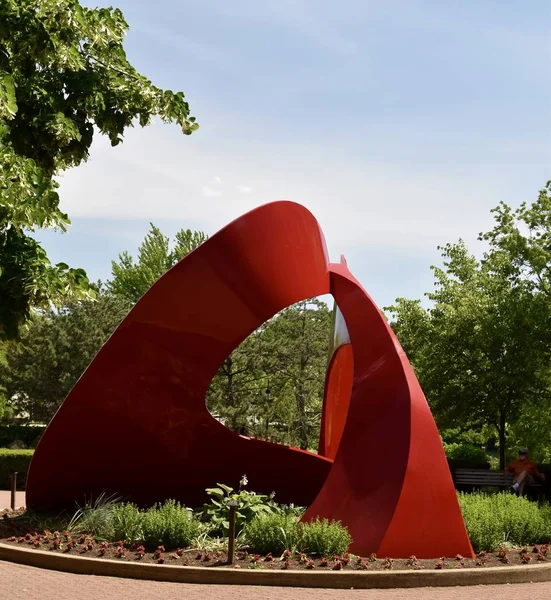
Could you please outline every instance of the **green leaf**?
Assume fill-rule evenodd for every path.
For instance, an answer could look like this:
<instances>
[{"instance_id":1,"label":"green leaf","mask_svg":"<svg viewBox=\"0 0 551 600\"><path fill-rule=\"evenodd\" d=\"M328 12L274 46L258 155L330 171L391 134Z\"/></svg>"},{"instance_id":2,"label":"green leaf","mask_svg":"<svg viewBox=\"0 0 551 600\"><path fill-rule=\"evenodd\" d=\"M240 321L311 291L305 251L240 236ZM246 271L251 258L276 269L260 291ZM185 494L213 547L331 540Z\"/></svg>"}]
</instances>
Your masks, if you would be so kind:
<instances>
[{"instance_id":1,"label":"green leaf","mask_svg":"<svg viewBox=\"0 0 551 600\"><path fill-rule=\"evenodd\" d=\"M0 112L4 112L7 113L8 118L12 118L16 115L18 108L13 78L12 75L5 73L0 73Z\"/></svg>"}]
</instances>

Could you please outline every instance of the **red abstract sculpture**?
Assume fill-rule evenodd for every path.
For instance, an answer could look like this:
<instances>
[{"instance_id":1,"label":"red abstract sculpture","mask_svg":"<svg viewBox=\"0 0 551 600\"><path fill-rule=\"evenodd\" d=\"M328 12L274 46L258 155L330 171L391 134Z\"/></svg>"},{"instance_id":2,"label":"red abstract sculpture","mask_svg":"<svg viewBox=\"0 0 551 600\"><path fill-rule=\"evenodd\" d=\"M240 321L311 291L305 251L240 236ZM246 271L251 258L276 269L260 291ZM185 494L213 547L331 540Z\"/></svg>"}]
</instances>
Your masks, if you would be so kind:
<instances>
[{"instance_id":1,"label":"red abstract sculpture","mask_svg":"<svg viewBox=\"0 0 551 600\"><path fill-rule=\"evenodd\" d=\"M353 552L366 555L435 557L472 554L438 432L422 392L401 347L375 304L343 264L330 265L322 232L313 216L302 206L282 200L257 208L228 225L167 272L140 300L109 339L67 397L43 435L32 460L27 480L27 505L35 511L65 508L102 492L115 493L144 506L173 497L193 507L206 501L204 489L220 482L235 484L245 472L253 490L266 493L276 490L278 501L309 506L305 520L319 516L343 521L354 539ZM220 364L246 337L277 312L299 300L331 292L340 310L333 353L327 376L319 454L249 438L233 432L213 418L205 407L205 393Z\"/></svg>"}]
</instances>

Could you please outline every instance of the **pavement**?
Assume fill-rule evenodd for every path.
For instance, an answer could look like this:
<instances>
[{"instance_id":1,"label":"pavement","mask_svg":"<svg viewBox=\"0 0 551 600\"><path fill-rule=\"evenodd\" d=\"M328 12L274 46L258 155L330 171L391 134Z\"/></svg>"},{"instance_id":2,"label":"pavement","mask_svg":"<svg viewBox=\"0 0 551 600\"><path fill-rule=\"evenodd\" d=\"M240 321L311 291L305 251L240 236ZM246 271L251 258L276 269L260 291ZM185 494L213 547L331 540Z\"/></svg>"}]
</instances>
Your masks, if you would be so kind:
<instances>
[{"instance_id":1,"label":"pavement","mask_svg":"<svg viewBox=\"0 0 551 600\"><path fill-rule=\"evenodd\" d=\"M0 490L0 510L7 508L11 508L11 491ZM19 507L25 506L25 491L16 492L16 508L21 508Z\"/></svg>"},{"instance_id":2,"label":"pavement","mask_svg":"<svg viewBox=\"0 0 551 600\"><path fill-rule=\"evenodd\" d=\"M5 600L107 600L111 599L122 600L253 600L439 600L524 600L549 600L551 596L551 582L528 584L515 584L463 587L374 590L337 590L271 587L206 585L170 583L63 573L0 561L0 599Z\"/></svg>"}]
</instances>

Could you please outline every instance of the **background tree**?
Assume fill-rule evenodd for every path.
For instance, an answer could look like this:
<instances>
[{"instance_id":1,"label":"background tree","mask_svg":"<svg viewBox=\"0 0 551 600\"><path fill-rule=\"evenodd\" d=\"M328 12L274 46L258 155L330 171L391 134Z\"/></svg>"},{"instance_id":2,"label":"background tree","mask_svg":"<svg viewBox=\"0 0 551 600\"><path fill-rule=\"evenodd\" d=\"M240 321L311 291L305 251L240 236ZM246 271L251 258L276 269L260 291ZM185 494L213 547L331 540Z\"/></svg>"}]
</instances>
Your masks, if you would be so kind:
<instances>
[{"instance_id":1,"label":"background tree","mask_svg":"<svg viewBox=\"0 0 551 600\"><path fill-rule=\"evenodd\" d=\"M401 299L390 309L393 317L393 327L412 362L440 427L475 426L480 429L490 424L498 433L500 452L500 467L504 466L508 432L515 444L525 435L523 446L528 440L527 431L540 431L542 422L549 422L550 390L549 300L546 289L549 273L547 261L551 250L550 207L547 187L531 207L524 205L515 213L504 204L496 209L496 226L493 232L480 236L491 243L481 262L472 257L463 243L448 244L443 249L444 268L434 268L436 290L426 295L431 302L428 309L423 308L419 302Z\"/></svg>"},{"instance_id":2,"label":"background tree","mask_svg":"<svg viewBox=\"0 0 551 600\"><path fill-rule=\"evenodd\" d=\"M331 323L331 313L326 304L316 299L310 299L294 305L284 310L267 325L263 337L265 370L282 380L282 390L290 394L294 399L293 429L300 448L305 449L316 447L319 436L325 377L327 365Z\"/></svg>"},{"instance_id":3,"label":"background tree","mask_svg":"<svg viewBox=\"0 0 551 600\"><path fill-rule=\"evenodd\" d=\"M526 284L532 291L543 294L547 299L551 301L551 180L539 193L537 200L531 204L523 203L516 211L502 202L492 211L496 222L495 227L489 232L480 234L480 238L490 243L493 254L500 253L504 257L500 265L503 273L507 275L513 284Z\"/></svg>"},{"instance_id":4,"label":"background tree","mask_svg":"<svg viewBox=\"0 0 551 600\"><path fill-rule=\"evenodd\" d=\"M167 122L178 123L186 135L198 128L181 91L176 93L156 87L128 63L122 43L128 27L120 10L109 8L92 9L81 6L77 0L0 0L0 165L0 313L0 335L14 337L33 306L47 306L50 300L89 292L85 272L62 263L52 266L39 243L28 234L36 228L53 227L65 230L70 220L59 208L58 185L54 177L65 169L76 166L87 159L95 130L109 137L112 145L121 143L125 129L137 122L144 127L156 116Z\"/></svg>"},{"instance_id":5,"label":"background tree","mask_svg":"<svg viewBox=\"0 0 551 600\"><path fill-rule=\"evenodd\" d=\"M119 261L112 261L112 279L108 282L107 287L112 293L121 295L134 303L169 269L185 256L206 240L208 236L200 231L187 230L183 229L176 233L172 249L169 238L163 235L161 231L151 223L150 230L138 250L138 258L136 263L130 254L125 251L119 255Z\"/></svg>"},{"instance_id":6,"label":"background tree","mask_svg":"<svg viewBox=\"0 0 551 600\"><path fill-rule=\"evenodd\" d=\"M71 389L104 343L132 307L126 299L108 294L100 291L96 300L87 300L69 304L58 310L35 314L21 332L20 340L7 343L5 362L0 368L0 378L4 383L11 408L17 413L27 413L31 421L48 422Z\"/></svg>"},{"instance_id":7,"label":"background tree","mask_svg":"<svg viewBox=\"0 0 551 600\"><path fill-rule=\"evenodd\" d=\"M262 331L257 331L244 340L240 345L229 357L224 360L210 386L207 396L207 406L213 415L231 429L238 432L259 437L259 432L255 431L251 418L256 412L254 408L258 400L268 387L266 375L262 368L261 343Z\"/></svg>"}]
</instances>

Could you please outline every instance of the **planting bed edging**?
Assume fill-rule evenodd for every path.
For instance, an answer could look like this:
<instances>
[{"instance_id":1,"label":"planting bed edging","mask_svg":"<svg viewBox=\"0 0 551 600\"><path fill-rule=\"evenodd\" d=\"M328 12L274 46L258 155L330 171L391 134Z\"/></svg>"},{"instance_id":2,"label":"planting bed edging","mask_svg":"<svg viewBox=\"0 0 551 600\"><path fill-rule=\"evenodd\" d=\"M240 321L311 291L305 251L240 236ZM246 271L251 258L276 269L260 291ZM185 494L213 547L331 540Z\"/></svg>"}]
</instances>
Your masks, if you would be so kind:
<instances>
[{"instance_id":1,"label":"planting bed edging","mask_svg":"<svg viewBox=\"0 0 551 600\"><path fill-rule=\"evenodd\" d=\"M342 572L326 571L282 571L223 568L186 567L101 560L20 548L0 543L0 560L58 571L82 574L186 583L241 585L258 585L291 587L344 589L433 587L542 582L551 580L551 564L481 569L402 571L367 572L359 571Z\"/></svg>"}]
</instances>

